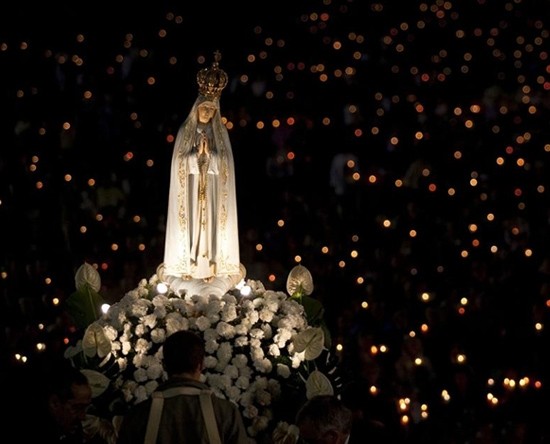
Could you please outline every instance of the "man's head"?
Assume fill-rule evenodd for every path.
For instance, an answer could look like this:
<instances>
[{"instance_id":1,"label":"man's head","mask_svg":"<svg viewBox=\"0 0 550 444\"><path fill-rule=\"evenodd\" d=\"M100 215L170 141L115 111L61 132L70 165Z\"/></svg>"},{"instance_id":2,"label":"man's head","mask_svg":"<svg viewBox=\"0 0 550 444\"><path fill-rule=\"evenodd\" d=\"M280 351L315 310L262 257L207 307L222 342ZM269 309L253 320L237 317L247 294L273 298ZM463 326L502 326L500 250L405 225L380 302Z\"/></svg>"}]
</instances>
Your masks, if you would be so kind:
<instances>
[{"instance_id":1,"label":"man's head","mask_svg":"<svg viewBox=\"0 0 550 444\"><path fill-rule=\"evenodd\" d=\"M351 431L352 421L352 413L336 396L328 395L318 395L308 400L301 408L298 412L296 418L296 423L300 430L300 437L303 442L310 444L344 444L346 441Z\"/></svg>"},{"instance_id":2,"label":"man's head","mask_svg":"<svg viewBox=\"0 0 550 444\"><path fill-rule=\"evenodd\" d=\"M92 389L86 376L77 369L70 366L66 366L58 369L49 376L47 382L47 399L49 411L52 417L62 430L67 434L73 433L81 427L81 422L85 419L87 411L92 401Z\"/></svg>"},{"instance_id":3,"label":"man's head","mask_svg":"<svg viewBox=\"0 0 550 444\"><path fill-rule=\"evenodd\" d=\"M180 375L184 374L191 377L198 379L202 370L204 365L205 349L204 340L194 333L186 330L181 330L170 335L163 344L164 367L169 376Z\"/></svg>"}]
</instances>

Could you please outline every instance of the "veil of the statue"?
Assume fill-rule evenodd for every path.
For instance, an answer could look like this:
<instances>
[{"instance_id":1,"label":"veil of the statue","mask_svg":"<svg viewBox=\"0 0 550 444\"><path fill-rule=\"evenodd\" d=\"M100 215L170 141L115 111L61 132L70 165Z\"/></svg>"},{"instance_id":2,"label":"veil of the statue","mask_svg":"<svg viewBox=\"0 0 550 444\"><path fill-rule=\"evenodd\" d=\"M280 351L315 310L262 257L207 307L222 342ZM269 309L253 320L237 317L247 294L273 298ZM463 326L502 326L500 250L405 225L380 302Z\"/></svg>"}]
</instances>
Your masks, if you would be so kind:
<instances>
[{"instance_id":1,"label":"veil of the statue","mask_svg":"<svg viewBox=\"0 0 550 444\"><path fill-rule=\"evenodd\" d=\"M220 278L225 281L234 279L242 274L242 267L240 263L234 160L228 131L222 120L219 97L222 87L216 93L210 94L203 88L199 80L199 93L187 117L179 129L176 137L171 164L167 221L163 270L163 276L178 285L185 285L184 281L207 280L215 285L215 281ZM198 106L206 101L217 110L210 121L213 144L208 167L208 173L204 177L206 185L202 188L198 186L199 177L195 151L195 143L200 125L198 119ZM197 258L196 245L199 241L208 247L201 247L203 253ZM208 260L208 270L203 266L199 267L199 262ZM197 215L202 211L206 216L197 223Z\"/></svg>"}]
</instances>

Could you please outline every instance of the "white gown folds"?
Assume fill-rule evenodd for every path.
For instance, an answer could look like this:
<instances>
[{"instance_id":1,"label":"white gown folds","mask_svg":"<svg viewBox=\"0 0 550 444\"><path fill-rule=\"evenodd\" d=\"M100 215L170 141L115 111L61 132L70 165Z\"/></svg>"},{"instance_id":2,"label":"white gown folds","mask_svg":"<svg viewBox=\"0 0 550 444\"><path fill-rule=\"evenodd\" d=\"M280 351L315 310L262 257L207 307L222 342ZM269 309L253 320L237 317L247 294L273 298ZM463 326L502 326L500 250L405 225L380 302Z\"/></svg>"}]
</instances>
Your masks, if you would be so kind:
<instances>
[{"instance_id":1,"label":"white gown folds","mask_svg":"<svg viewBox=\"0 0 550 444\"><path fill-rule=\"evenodd\" d=\"M221 119L219 104L219 99L208 100L215 103L217 110L211 120L206 124L201 124L198 120L198 105L208 99L199 94L187 118L179 129L176 137L171 164L167 221L163 269L164 277L175 279L180 282L198 279L214 281L216 277L227 278L241 275L240 262L234 160L228 132ZM205 132L209 141L209 154L198 155L197 142L201 131Z\"/></svg>"}]
</instances>

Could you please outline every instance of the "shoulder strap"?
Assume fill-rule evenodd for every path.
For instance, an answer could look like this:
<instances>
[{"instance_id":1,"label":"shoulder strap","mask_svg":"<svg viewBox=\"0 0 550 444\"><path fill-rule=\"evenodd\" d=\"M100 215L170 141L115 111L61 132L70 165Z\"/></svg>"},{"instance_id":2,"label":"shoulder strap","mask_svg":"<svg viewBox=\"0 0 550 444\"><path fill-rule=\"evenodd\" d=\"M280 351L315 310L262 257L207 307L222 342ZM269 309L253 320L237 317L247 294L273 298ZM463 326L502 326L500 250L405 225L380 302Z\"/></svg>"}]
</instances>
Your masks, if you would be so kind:
<instances>
[{"instance_id":1,"label":"shoulder strap","mask_svg":"<svg viewBox=\"0 0 550 444\"><path fill-rule=\"evenodd\" d=\"M207 431L210 444L221 444L221 441L216 421L211 398L212 394L211 390L206 389L202 390L198 388L190 387L174 387L163 391L153 392L152 399L145 437L144 444L155 444L157 438L163 406L164 398L167 398L179 395L199 395L200 404L203 417Z\"/></svg>"},{"instance_id":2,"label":"shoulder strap","mask_svg":"<svg viewBox=\"0 0 550 444\"><path fill-rule=\"evenodd\" d=\"M210 444L221 444L221 442L213 408L212 398L212 394L210 390L203 390L199 396L203 417L208 435Z\"/></svg>"},{"instance_id":3,"label":"shoulder strap","mask_svg":"<svg viewBox=\"0 0 550 444\"><path fill-rule=\"evenodd\" d=\"M158 433L158 430L162 413L164 398L161 392L154 392L152 395L152 401L149 413L149 416L145 435L144 444L155 444Z\"/></svg>"}]
</instances>

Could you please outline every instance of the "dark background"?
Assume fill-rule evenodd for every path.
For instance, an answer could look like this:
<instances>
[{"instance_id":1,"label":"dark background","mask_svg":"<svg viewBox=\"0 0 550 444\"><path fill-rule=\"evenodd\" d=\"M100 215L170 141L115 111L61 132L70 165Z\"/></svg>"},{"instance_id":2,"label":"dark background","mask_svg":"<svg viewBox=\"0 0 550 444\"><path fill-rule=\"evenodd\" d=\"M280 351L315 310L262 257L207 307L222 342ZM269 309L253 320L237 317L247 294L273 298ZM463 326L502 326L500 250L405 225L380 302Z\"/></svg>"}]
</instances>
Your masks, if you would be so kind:
<instances>
[{"instance_id":1,"label":"dark background","mask_svg":"<svg viewBox=\"0 0 550 444\"><path fill-rule=\"evenodd\" d=\"M345 398L362 412L381 420L408 442L470 442L491 435L512 442L543 442L548 436L540 402L547 399L548 370L549 266L548 158L550 151L549 1L378 2L312 1L299 2L92 2L2 6L0 17L1 140L0 151L0 275L3 368L18 370L43 358L35 344L47 344L47 353L59 354L72 330L62 304L74 290L74 272L85 260L98 266L102 280L101 294L112 303L153 273L162 260L169 165L174 136L196 97L195 75L218 49L231 80L221 99L222 113L228 119L237 172L241 257L250 277L283 292L289 270L300 260L313 274L315 296L323 303L344 373L353 381ZM330 182L330 167L337 155L355 156L360 177L353 182L348 169L343 169L344 194L337 194ZM399 424L398 400L405 395L430 406L430 420L415 419L408 428ZM101 196L121 193L115 206L102 206ZM507 378L526 381L525 388L507 386ZM499 406L489 406L487 393L497 394ZM422 355L425 364L417 368L409 362ZM450 390L452 402L441 401L443 389ZM371 384L381 388L378 398L369 394ZM464 365L456 361L462 353L468 358ZM372 352L385 344L389 353Z\"/></svg>"}]
</instances>

